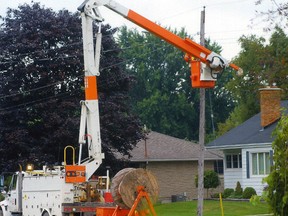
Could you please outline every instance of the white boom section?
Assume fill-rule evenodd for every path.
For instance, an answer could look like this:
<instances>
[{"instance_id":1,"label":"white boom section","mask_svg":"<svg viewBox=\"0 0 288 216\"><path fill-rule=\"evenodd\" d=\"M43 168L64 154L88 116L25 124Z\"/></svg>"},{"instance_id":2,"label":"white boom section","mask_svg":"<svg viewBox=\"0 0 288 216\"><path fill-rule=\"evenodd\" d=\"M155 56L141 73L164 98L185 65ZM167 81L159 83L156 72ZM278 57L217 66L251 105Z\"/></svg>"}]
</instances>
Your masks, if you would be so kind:
<instances>
[{"instance_id":1,"label":"white boom section","mask_svg":"<svg viewBox=\"0 0 288 216\"><path fill-rule=\"evenodd\" d=\"M98 19L97 12L97 8L93 10L86 10L82 11L81 15L82 21L83 45L84 56L85 84L85 101L81 101L81 118L79 136L79 141L80 147L78 165L85 165L86 169L86 180L88 180L98 168L101 164L104 157L101 146L100 125L99 109L97 87L97 83L96 76L100 75L99 70L100 54L101 42L102 36L100 32L96 34L96 47L94 51L93 32L93 21ZM83 160L83 162L81 158L82 154L82 147L87 141L87 145L89 157ZM86 5L88 8L90 7Z\"/></svg>"}]
</instances>

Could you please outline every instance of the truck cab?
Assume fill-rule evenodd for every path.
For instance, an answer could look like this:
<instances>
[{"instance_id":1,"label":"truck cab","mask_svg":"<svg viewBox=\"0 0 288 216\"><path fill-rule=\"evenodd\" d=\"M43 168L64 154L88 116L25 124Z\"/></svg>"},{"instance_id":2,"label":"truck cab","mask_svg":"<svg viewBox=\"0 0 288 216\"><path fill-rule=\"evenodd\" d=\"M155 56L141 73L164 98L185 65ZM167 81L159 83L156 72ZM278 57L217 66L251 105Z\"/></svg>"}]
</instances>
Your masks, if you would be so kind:
<instances>
[{"instance_id":1,"label":"truck cab","mask_svg":"<svg viewBox=\"0 0 288 216\"><path fill-rule=\"evenodd\" d=\"M0 216L21 215L22 209L22 185L23 177L25 173L21 172L17 172L12 175L12 176L10 184L7 193L4 189L4 175L1 175L0 179L2 180L0 182L1 192L5 198L4 200L0 202Z\"/></svg>"}]
</instances>

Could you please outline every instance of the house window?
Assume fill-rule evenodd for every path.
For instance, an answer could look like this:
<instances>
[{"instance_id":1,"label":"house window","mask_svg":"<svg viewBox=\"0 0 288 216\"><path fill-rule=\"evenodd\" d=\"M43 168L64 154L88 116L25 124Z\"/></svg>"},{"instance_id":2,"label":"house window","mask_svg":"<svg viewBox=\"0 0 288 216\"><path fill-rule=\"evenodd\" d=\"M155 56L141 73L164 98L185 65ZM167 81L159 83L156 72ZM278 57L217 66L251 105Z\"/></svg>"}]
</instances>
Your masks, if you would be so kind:
<instances>
[{"instance_id":1,"label":"house window","mask_svg":"<svg viewBox=\"0 0 288 216\"><path fill-rule=\"evenodd\" d=\"M262 152L260 153L252 153L252 175L266 175L270 173L270 157L269 152Z\"/></svg>"},{"instance_id":2,"label":"house window","mask_svg":"<svg viewBox=\"0 0 288 216\"><path fill-rule=\"evenodd\" d=\"M223 174L224 173L223 170L223 160L218 160L214 161L214 171L219 174Z\"/></svg>"},{"instance_id":3,"label":"house window","mask_svg":"<svg viewBox=\"0 0 288 216\"><path fill-rule=\"evenodd\" d=\"M226 155L226 168L242 168L242 159L241 154L228 154L230 155Z\"/></svg>"}]
</instances>

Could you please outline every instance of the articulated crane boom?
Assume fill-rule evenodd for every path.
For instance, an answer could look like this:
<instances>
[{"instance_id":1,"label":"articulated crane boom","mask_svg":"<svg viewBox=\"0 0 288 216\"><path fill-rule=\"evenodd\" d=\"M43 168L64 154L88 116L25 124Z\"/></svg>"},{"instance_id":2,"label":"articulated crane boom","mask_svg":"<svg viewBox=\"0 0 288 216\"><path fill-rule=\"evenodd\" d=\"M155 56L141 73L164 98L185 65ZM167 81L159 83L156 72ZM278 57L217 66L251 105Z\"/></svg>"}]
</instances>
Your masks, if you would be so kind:
<instances>
[{"instance_id":1,"label":"articulated crane boom","mask_svg":"<svg viewBox=\"0 0 288 216\"><path fill-rule=\"evenodd\" d=\"M93 20L100 23L104 20L99 11L99 6L104 6L108 8L134 23L150 32L181 50L185 53L185 60L190 63L191 69L191 73L192 87L199 88L213 88L218 76L223 70L229 66L241 73L242 70L234 64L230 63L221 56L187 38L183 39L148 19L112 0L85 0L78 8L80 12L81 10L83 38L84 59L85 81L85 101L81 101L82 107L79 140L80 148L78 165L84 165L86 169L86 180L88 180L101 164L104 157L101 150L100 126L99 121L97 82L96 78L99 74L101 39L101 24L99 24L99 31L96 35L96 44L94 50L93 31ZM87 137L89 158L81 162L82 147ZM85 133L87 128L87 134Z\"/></svg>"},{"instance_id":2,"label":"articulated crane boom","mask_svg":"<svg viewBox=\"0 0 288 216\"><path fill-rule=\"evenodd\" d=\"M238 74L242 74L242 69L236 65L229 62L221 56L187 38L183 39L150 20L112 0L86 0L78 9L84 14L86 14L81 17L85 16L89 19L94 20L100 22L104 20L100 13L98 9L100 6L104 6L108 8L134 23L150 32L181 50L185 53L185 60L191 64L191 71L192 87L199 88L213 88L218 74L224 69L230 66L232 68L236 70Z\"/></svg>"},{"instance_id":3,"label":"articulated crane boom","mask_svg":"<svg viewBox=\"0 0 288 216\"><path fill-rule=\"evenodd\" d=\"M12 178L11 183L4 200L0 202L0 216L30 215L45 216L77 216L82 215L87 216L94 215L97 209L97 216L105 215L111 215L111 213L102 214L98 212L102 193L109 195L109 176L96 178L91 178L101 164L104 157L101 148L98 96L97 89L97 77L99 73L101 39L101 23L103 19L98 10L100 6L105 6L138 25L181 50L185 53L185 60L191 65L191 73L192 87L199 88L213 88L219 74L227 67L231 67L241 73L242 70L237 66L230 63L221 56L198 44L187 38L183 39L133 11L123 6L112 0L87 0L77 9L81 10L83 38L85 82L85 100L81 102L81 117L79 135L79 145L80 143L78 163L75 163L75 149L71 146L67 146L64 150L64 163L61 165L47 165L39 170L35 170L31 164L23 172L22 167L19 172L14 173ZM118 177L118 184L114 184L115 200L118 201L118 206L123 202L131 210L125 213L117 207L112 216L129 215L127 216L146 215L146 210L139 213L135 210L141 199L145 198L149 202L148 192L151 191L155 194L153 198L157 197L157 184L153 177L143 169L135 172L128 169L125 178L131 177L137 188L131 186L130 181L124 180L123 172L121 170L121 182ZM66 163L66 152L67 148L72 149L73 158L73 162L69 164ZM93 21L99 22L99 31L96 35L96 43L94 48ZM88 157L85 159L81 159L83 144L87 145L88 151ZM0 187L4 181L3 176L0 175ZM135 204L131 203L132 199L135 194ZM121 193L117 190L121 187L124 188ZM141 177L136 181L134 176ZM104 209L106 212L111 210L110 208ZM105 185L106 192L102 191ZM125 187L125 182L129 186ZM131 189L128 193L127 189Z\"/></svg>"}]
</instances>

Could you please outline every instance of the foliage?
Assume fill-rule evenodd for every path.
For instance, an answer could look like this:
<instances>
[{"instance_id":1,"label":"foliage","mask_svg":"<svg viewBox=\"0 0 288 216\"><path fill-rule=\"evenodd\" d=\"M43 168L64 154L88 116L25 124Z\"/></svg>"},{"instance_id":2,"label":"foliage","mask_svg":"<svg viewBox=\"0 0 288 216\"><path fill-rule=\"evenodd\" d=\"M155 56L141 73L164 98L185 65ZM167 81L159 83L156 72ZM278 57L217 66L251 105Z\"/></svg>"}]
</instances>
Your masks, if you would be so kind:
<instances>
[{"instance_id":1,"label":"foliage","mask_svg":"<svg viewBox=\"0 0 288 216\"><path fill-rule=\"evenodd\" d=\"M250 187L246 187L243 192L242 197L242 198L246 199L250 199L253 195L257 195L257 194L254 188Z\"/></svg>"},{"instance_id":2,"label":"foliage","mask_svg":"<svg viewBox=\"0 0 288 216\"><path fill-rule=\"evenodd\" d=\"M1 58L0 69L1 73L0 86L0 113L1 117L0 126L0 171L15 170L19 163L23 165L29 161L33 161L38 166L47 163L63 162L63 148L67 145L73 145L77 147L80 110L79 101L84 99L83 88L83 68L82 33L80 16L78 13L72 14L66 10L56 12L32 2L31 5L27 4L21 5L16 9L9 9L6 16L1 23L0 36ZM100 111L101 133L103 150L106 154L106 162L115 159L113 154L114 150L126 155L142 136L140 120L131 113L128 92L132 79L120 66L123 60L119 56L120 49L112 38L117 29L113 29L108 25L104 25L102 29L103 38L102 42L101 75L98 79L98 85L100 101Z\"/></svg>"},{"instance_id":3,"label":"foliage","mask_svg":"<svg viewBox=\"0 0 288 216\"><path fill-rule=\"evenodd\" d=\"M199 118L199 90L191 88L190 70L188 65L183 59L183 53L176 48L147 32L143 33L139 32L135 29L129 30L125 26L120 28L119 39L119 43L123 50L122 57L127 59L126 67L130 74L135 77L136 83L131 91L131 95L135 110L139 115L142 121L152 130L180 138L185 138L191 140L198 140ZM207 132L212 133L213 127L211 121L211 108L214 112L213 115L215 121L223 121L226 117L233 107L232 102L229 98L229 92L225 91L223 86L223 82L229 79L230 74L225 72L216 88L208 92L207 103ZM209 39L206 42L207 47L219 53L221 52L221 47L214 42L213 44ZM189 37L183 27L180 31L168 29L182 38Z\"/></svg>"},{"instance_id":4,"label":"foliage","mask_svg":"<svg viewBox=\"0 0 288 216\"><path fill-rule=\"evenodd\" d=\"M249 201L252 205L256 206L257 205L261 202L261 197L257 195L252 195Z\"/></svg>"},{"instance_id":5,"label":"foliage","mask_svg":"<svg viewBox=\"0 0 288 216\"><path fill-rule=\"evenodd\" d=\"M219 123L218 126L219 130L217 135L221 135L240 124L257 113L258 113L260 108L259 103L259 89L268 86L276 86L283 89L282 97L287 99L288 93L288 82L287 78L288 62L286 61L288 53L288 38L282 29L277 27L271 37L268 45L264 38L253 35L247 36L242 36L239 40L242 49L238 57L233 61L238 65L240 65L245 74L241 77L233 76L233 79L230 79L226 86L227 90L231 93L233 98L236 103L236 106L224 123Z\"/></svg>"},{"instance_id":6,"label":"foliage","mask_svg":"<svg viewBox=\"0 0 288 216\"><path fill-rule=\"evenodd\" d=\"M198 121L196 113L197 111L197 106L189 101L185 91L190 84L187 80L189 80L189 74L184 69L188 67L183 60L182 53L172 46L164 42L150 33L140 33L136 30L129 30L125 27L120 29L119 42L122 48L124 49L122 55L128 60L127 69L131 75L135 76L137 83L133 87L131 94L132 99L135 103L134 109L139 115L145 125L152 130L178 137L184 138L195 139L198 132L198 127L195 127ZM182 30L182 35L187 33ZM190 97L197 97L195 94Z\"/></svg>"},{"instance_id":7,"label":"foliage","mask_svg":"<svg viewBox=\"0 0 288 216\"><path fill-rule=\"evenodd\" d=\"M235 196L242 196L243 192L243 187L242 189L241 185L239 181L237 181L236 186L234 193Z\"/></svg>"},{"instance_id":8,"label":"foliage","mask_svg":"<svg viewBox=\"0 0 288 216\"><path fill-rule=\"evenodd\" d=\"M0 201L4 200L10 185L12 177L10 174L1 174L1 178L5 179L4 180L3 185L0 185Z\"/></svg>"},{"instance_id":9,"label":"foliage","mask_svg":"<svg viewBox=\"0 0 288 216\"><path fill-rule=\"evenodd\" d=\"M7 193L10 186L12 178L12 173L9 174L7 175L8 174L4 175L4 189Z\"/></svg>"},{"instance_id":10,"label":"foliage","mask_svg":"<svg viewBox=\"0 0 288 216\"><path fill-rule=\"evenodd\" d=\"M232 216L255 215L263 215L268 213L268 205L265 203L260 203L256 206L251 205L249 202L229 201L224 200L223 203L225 216ZM197 199L196 201L184 202L179 202L160 204L154 207L156 212L158 216L182 216L197 215ZM219 201L209 200L205 200L204 203L203 215L208 216L217 216L221 215L221 210L219 206Z\"/></svg>"},{"instance_id":11,"label":"foliage","mask_svg":"<svg viewBox=\"0 0 288 216\"><path fill-rule=\"evenodd\" d=\"M260 204L261 202L266 201L267 201L268 191L267 193L267 189L266 186L262 192L261 196L257 195L258 194L252 195L252 196L249 201L250 201L251 204L255 206Z\"/></svg>"},{"instance_id":12,"label":"foliage","mask_svg":"<svg viewBox=\"0 0 288 216\"><path fill-rule=\"evenodd\" d=\"M215 188L219 186L221 182L220 181L220 177L219 179L218 173L214 172L216 171L211 170L207 170L205 171L204 172L204 188L208 189L211 188Z\"/></svg>"},{"instance_id":13,"label":"foliage","mask_svg":"<svg viewBox=\"0 0 288 216\"><path fill-rule=\"evenodd\" d=\"M219 193L215 193L211 195L211 198L218 198L219 200L220 196Z\"/></svg>"},{"instance_id":14,"label":"foliage","mask_svg":"<svg viewBox=\"0 0 288 216\"><path fill-rule=\"evenodd\" d=\"M274 215L279 215L283 216L288 214L288 184L287 180L288 172L287 168L288 158L288 147L287 143L288 137L288 114L283 114L274 131L273 130L273 135L275 138L272 144L273 152L274 150L273 159L274 163L271 169L270 175L264 179L268 183L267 192L267 201Z\"/></svg>"},{"instance_id":15,"label":"foliage","mask_svg":"<svg viewBox=\"0 0 288 216\"><path fill-rule=\"evenodd\" d=\"M222 198L223 196L223 198L227 198L233 194L234 193L234 189L232 188L228 188L224 189L224 190Z\"/></svg>"},{"instance_id":16,"label":"foliage","mask_svg":"<svg viewBox=\"0 0 288 216\"><path fill-rule=\"evenodd\" d=\"M207 189L207 197L208 195L208 190L212 188L217 188L221 183L220 179L218 175L218 173L217 173L213 170L205 170L204 173L204 188ZM196 175L195 178L195 184L197 188L198 186L198 175Z\"/></svg>"},{"instance_id":17,"label":"foliage","mask_svg":"<svg viewBox=\"0 0 288 216\"><path fill-rule=\"evenodd\" d=\"M1 192L0 195L0 201L3 201L5 198Z\"/></svg>"}]
</instances>

